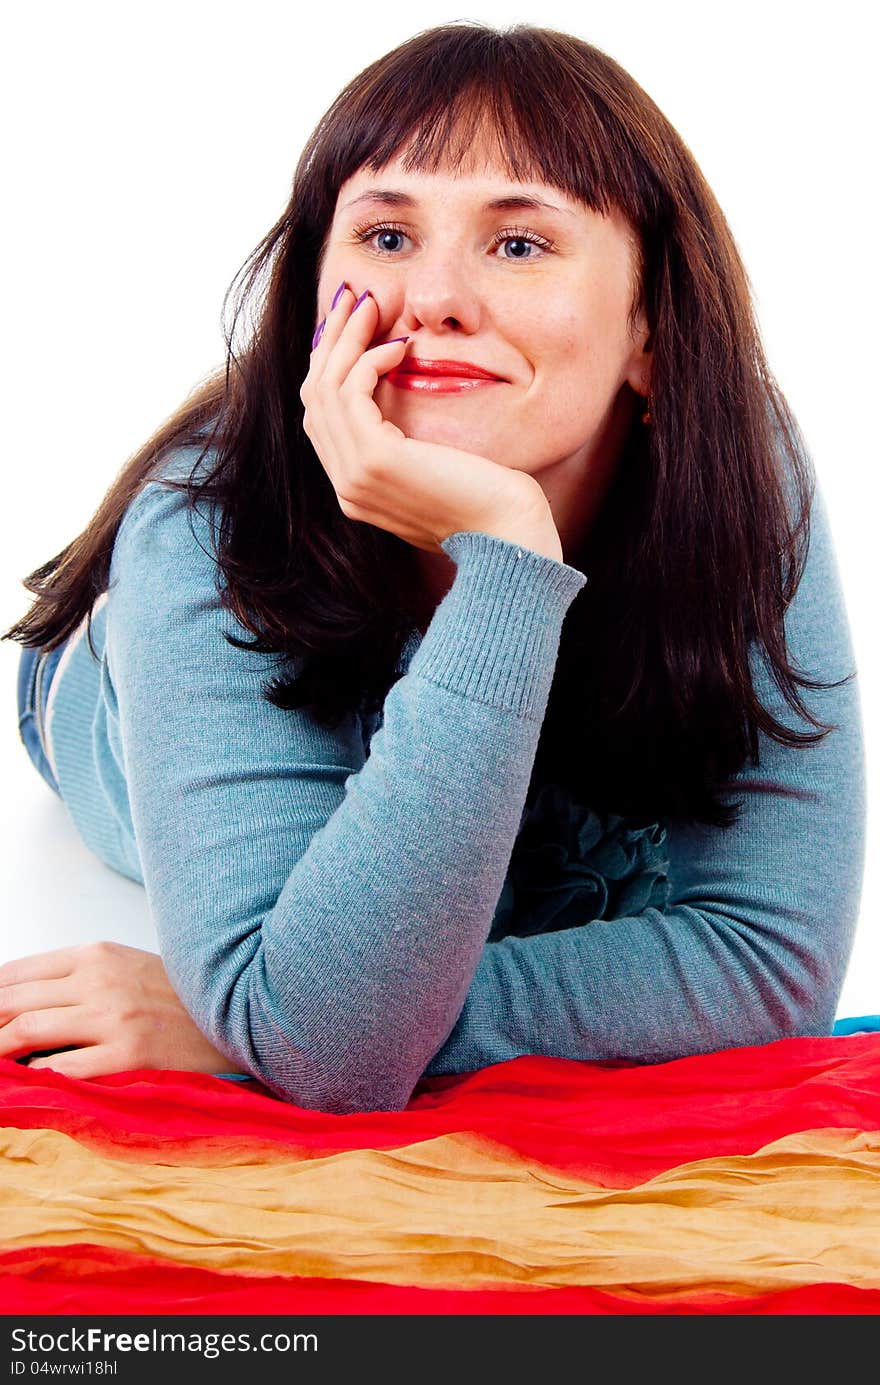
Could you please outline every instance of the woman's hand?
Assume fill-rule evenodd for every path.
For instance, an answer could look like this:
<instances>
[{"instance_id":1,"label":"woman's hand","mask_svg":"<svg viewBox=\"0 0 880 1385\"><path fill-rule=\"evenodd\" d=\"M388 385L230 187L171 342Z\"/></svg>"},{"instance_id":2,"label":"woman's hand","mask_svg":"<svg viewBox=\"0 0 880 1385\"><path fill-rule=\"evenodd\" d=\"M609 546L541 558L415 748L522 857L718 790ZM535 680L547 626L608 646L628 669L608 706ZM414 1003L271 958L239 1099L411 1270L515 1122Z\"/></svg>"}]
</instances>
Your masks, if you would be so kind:
<instances>
[{"instance_id":1,"label":"woman's hand","mask_svg":"<svg viewBox=\"0 0 880 1385\"><path fill-rule=\"evenodd\" d=\"M347 287L330 313L299 394L305 406L304 428L334 487L343 513L350 518L373 524L428 552L438 552L443 539L460 530L479 531L518 542L561 560L563 552L550 507L538 482L528 474L504 467L481 456L446 446L411 439L384 417L372 397L381 376L402 361L406 341L395 341L369 348L378 321L378 306L369 294L354 312L355 295Z\"/></svg>"},{"instance_id":2,"label":"woman's hand","mask_svg":"<svg viewBox=\"0 0 880 1385\"><path fill-rule=\"evenodd\" d=\"M172 1069L210 1073L245 1072L213 1047L199 1030L175 993L159 955L115 943L97 942L30 956L0 965L0 1057L16 1059L37 1052L29 1067L47 1068L73 1078L87 1079L139 1068Z\"/></svg>"}]
</instances>

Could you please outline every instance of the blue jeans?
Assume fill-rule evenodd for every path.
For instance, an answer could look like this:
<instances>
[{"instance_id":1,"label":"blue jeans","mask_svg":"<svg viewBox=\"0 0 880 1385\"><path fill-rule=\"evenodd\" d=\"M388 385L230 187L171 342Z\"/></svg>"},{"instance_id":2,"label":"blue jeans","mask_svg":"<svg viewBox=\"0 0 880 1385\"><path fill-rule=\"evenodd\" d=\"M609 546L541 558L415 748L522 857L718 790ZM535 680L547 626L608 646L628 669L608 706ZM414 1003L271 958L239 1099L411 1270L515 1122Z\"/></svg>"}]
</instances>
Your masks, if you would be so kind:
<instances>
[{"instance_id":1,"label":"blue jeans","mask_svg":"<svg viewBox=\"0 0 880 1385\"><path fill-rule=\"evenodd\" d=\"M64 643L48 653L33 648L23 648L21 652L17 686L19 735L34 765L49 786L60 796L60 790L46 753L45 744L45 714L51 680L65 648Z\"/></svg>"}]
</instances>

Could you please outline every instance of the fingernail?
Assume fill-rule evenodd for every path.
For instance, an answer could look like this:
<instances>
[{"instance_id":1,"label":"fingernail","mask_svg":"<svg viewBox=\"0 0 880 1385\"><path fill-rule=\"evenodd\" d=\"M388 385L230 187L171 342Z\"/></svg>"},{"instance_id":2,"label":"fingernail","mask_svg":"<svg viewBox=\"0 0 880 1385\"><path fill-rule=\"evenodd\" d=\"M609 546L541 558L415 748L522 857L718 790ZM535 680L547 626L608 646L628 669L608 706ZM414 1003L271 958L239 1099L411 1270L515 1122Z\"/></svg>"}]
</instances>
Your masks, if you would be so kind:
<instances>
[{"instance_id":1,"label":"fingernail","mask_svg":"<svg viewBox=\"0 0 880 1385\"><path fill-rule=\"evenodd\" d=\"M319 342L326 323L326 317L321 320L321 322L316 330L312 340L312 350L314 350Z\"/></svg>"},{"instance_id":2,"label":"fingernail","mask_svg":"<svg viewBox=\"0 0 880 1385\"><path fill-rule=\"evenodd\" d=\"M354 305L352 312L356 311L357 309L364 301L369 295L370 290L365 290L357 300Z\"/></svg>"},{"instance_id":3,"label":"fingernail","mask_svg":"<svg viewBox=\"0 0 880 1385\"><path fill-rule=\"evenodd\" d=\"M342 281L335 293L331 303L331 311L335 308L344 291L347 286L346 281Z\"/></svg>"}]
</instances>

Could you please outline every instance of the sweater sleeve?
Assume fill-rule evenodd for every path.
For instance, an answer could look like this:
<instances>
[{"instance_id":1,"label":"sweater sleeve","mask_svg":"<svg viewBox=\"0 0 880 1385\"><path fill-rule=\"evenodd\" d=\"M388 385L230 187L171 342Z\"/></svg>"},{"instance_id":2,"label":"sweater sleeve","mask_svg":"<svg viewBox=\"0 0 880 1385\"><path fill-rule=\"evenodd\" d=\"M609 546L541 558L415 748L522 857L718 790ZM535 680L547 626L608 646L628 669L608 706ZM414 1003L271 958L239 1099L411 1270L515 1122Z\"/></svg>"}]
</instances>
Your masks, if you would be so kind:
<instances>
[{"instance_id":1,"label":"sweater sleeve","mask_svg":"<svg viewBox=\"0 0 880 1385\"><path fill-rule=\"evenodd\" d=\"M303 1106L338 1112L404 1108L428 1060L445 1042L461 1011L492 921L523 809L567 609L587 579L579 570L494 536L463 530L442 544L457 572L405 674L390 689L367 755L360 718L353 714L334 731L323 730L305 710L281 711L262 697L263 682L278 671L277 657L232 647L223 633L246 634L222 604L210 516L187 510L185 497L153 480L130 504L114 545L107 604L106 662L116 704L131 817L148 899L166 969L185 1006L211 1042L275 1092Z\"/></svg>"},{"instance_id":2,"label":"sweater sleeve","mask_svg":"<svg viewBox=\"0 0 880 1385\"><path fill-rule=\"evenodd\" d=\"M635 916L593 921L567 929L489 943L482 953L456 1027L425 1071L427 1076L470 1070L528 1053L588 1060L662 1061L693 1053L831 1032L857 925L865 847L866 789L861 709L855 678L834 690L801 690L807 707L833 729L823 741L805 748L788 748L759 732L759 762L736 775L733 799L743 804L739 821L727 829L667 822L670 894L665 908L647 907ZM825 505L817 487L811 511L811 539L804 575L784 618L790 658L801 671L828 683L854 673L855 663ZM752 660L757 695L782 723L798 731L816 729L790 709L761 660Z\"/></svg>"}]
</instances>

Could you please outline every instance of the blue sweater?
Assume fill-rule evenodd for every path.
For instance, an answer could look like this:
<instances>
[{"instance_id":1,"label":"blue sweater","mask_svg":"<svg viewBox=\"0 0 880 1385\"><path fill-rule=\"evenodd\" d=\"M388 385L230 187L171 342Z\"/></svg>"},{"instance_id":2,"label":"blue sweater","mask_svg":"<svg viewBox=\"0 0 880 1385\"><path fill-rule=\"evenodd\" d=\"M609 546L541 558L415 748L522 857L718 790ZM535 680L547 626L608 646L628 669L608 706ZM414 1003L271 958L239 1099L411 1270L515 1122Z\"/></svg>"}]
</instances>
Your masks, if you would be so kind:
<instances>
[{"instance_id":1,"label":"blue sweater","mask_svg":"<svg viewBox=\"0 0 880 1385\"><path fill-rule=\"evenodd\" d=\"M323 730L303 711L281 711L260 695L277 658L231 647L222 633L247 634L221 605L207 505L189 517L183 496L152 480L129 506L115 543L108 592L92 620L97 660L83 638L72 640L52 685L48 740L61 792L83 841L111 867L144 884L168 975L210 1042L280 1095L300 1105L337 1112L404 1108L421 1076L467 1071L525 1054L651 1062L789 1036L830 1034L857 923L865 844L864 754L857 680L831 691L803 693L809 707L837 728L817 746L792 750L760 735L761 763L737 776L742 818L728 830L671 821L646 827L599 815L548 787L530 821L525 802L567 609L588 578L574 567L481 532L456 532L442 543L457 571L423 638L415 631L377 721L350 715L336 731ZM807 570L785 620L790 653L801 668L827 681L852 672L854 660L824 505L817 490ZM752 667L759 697L790 727L813 729L794 716L758 658ZM557 845L541 852L541 830L556 812ZM186 475L195 453L172 459L174 475ZM544 882L526 878L544 860Z\"/></svg>"}]
</instances>

